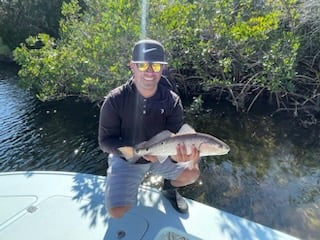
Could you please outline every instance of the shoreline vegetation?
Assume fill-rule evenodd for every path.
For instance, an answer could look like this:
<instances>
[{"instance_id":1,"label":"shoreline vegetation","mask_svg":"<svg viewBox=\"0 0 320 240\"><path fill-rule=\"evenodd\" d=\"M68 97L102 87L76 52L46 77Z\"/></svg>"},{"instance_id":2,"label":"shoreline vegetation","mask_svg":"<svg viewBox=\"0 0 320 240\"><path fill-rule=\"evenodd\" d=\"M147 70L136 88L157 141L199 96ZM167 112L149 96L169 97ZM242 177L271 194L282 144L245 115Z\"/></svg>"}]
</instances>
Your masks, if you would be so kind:
<instances>
[{"instance_id":1,"label":"shoreline vegetation","mask_svg":"<svg viewBox=\"0 0 320 240\"><path fill-rule=\"evenodd\" d=\"M39 0L16 1L0 1L0 55L13 57L0 58L6 62L12 60L20 66L19 81L22 87L31 91L42 101L56 100L70 96L78 96L96 103L111 89L125 81L130 73L128 64L131 54L130 46L143 36L156 39L162 42L166 49L170 68L167 72L169 79L174 81L181 95L186 98L193 98L196 106L200 109L204 99L229 102L239 112L248 112L261 100L275 108L274 114L285 112L300 120L305 127L319 124L320 114L320 18L320 2L316 0L259 1L255 0L184 0L180 1L162 0L154 2L125 0L121 1L103 0L54 0L45 3Z\"/></svg>"}]
</instances>

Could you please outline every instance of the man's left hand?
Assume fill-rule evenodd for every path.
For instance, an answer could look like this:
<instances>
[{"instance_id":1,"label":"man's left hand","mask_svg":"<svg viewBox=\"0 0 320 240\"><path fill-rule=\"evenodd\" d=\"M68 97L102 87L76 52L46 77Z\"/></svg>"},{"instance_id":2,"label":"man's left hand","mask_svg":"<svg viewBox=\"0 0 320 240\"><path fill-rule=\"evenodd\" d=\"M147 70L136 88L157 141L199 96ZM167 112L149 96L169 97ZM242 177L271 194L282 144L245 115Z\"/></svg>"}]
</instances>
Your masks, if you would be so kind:
<instances>
[{"instance_id":1,"label":"man's left hand","mask_svg":"<svg viewBox=\"0 0 320 240\"><path fill-rule=\"evenodd\" d=\"M187 154L187 150L185 144L178 144L176 150L177 148L177 154L173 156L170 156L174 161L179 162L184 162L193 161L198 162L198 161L200 158L200 153L194 145L193 145L191 149L191 153L189 154Z\"/></svg>"}]
</instances>

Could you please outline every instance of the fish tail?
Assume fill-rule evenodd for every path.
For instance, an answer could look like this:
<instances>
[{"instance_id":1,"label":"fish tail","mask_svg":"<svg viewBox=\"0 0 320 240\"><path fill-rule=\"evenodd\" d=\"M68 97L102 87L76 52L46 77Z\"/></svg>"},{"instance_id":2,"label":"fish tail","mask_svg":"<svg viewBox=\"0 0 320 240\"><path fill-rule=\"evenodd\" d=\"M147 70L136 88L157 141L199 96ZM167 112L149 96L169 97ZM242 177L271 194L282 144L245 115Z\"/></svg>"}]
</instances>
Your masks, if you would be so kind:
<instances>
[{"instance_id":1,"label":"fish tail","mask_svg":"<svg viewBox=\"0 0 320 240\"><path fill-rule=\"evenodd\" d=\"M141 156L140 156L136 154L135 153L134 148L129 146L124 146L126 147L122 147L118 148L118 149L126 160L131 163L136 163Z\"/></svg>"},{"instance_id":2,"label":"fish tail","mask_svg":"<svg viewBox=\"0 0 320 240\"><path fill-rule=\"evenodd\" d=\"M118 148L118 149L127 160L130 159L131 159L135 156L134 151L135 150L131 147L129 146L126 146L122 147Z\"/></svg>"}]
</instances>

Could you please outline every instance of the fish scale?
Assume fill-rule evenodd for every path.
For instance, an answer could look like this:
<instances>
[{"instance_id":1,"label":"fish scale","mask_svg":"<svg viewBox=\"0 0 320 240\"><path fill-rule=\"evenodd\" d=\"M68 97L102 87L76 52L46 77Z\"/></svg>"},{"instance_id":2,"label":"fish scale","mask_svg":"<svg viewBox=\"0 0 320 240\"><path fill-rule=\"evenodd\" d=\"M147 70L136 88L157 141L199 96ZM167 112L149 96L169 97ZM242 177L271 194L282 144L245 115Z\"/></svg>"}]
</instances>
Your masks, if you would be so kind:
<instances>
[{"instance_id":1,"label":"fish scale","mask_svg":"<svg viewBox=\"0 0 320 240\"><path fill-rule=\"evenodd\" d=\"M219 139L211 135L204 133L198 133L191 127L187 124L184 124L176 135L167 130L161 132L149 140L141 143L134 147L123 147L119 148L124 157L131 162L134 162L142 156L147 155L153 155L158 157L159 161L164 161L168 156L177 155L177 149L176 149L179 144L184 144L187 150L187 154L191 153L192 146L195 146L200 153L200 156L221 155L227 154L231 148L228 145Z\"/></svg>"}]
</instances>

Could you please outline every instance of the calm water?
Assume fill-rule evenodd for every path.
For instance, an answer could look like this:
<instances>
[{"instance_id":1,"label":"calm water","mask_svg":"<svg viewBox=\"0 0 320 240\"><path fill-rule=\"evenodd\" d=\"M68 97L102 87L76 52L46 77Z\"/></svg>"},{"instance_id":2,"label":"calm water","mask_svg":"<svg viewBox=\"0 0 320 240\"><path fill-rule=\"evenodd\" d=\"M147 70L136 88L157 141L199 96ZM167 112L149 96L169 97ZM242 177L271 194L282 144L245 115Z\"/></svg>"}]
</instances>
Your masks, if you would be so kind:
<instances>
[{"instance_id":1,"label":"calm water","mask_svg":"<svg viewBox=\"0 0 320 240\"><path fill-rule=\"evenodd\" d=\"M185 119L199 131L210 133L222 139L231 146L231 152L225 156L205 158L201 161L202 176L196 184L186 187L182 191L185 196L215 207L280 230L305 239L318 239L320 235L320 167L319 163L320 149L319 137L320 133L317 127L308 129L298 128L291 119L283 116L274 118L256 113L249 116L235 114L232 109L221 106L215 106L200 115L194 114L188 114ZM105 155L99 150L97 142L97 134L99 110L96 105L71 99L50 103L42 103L34 99L29 93L18 88L16 76L7 70L0 69L0 128L0 171L41 170L73 171L105 175L106 165ZM161 187L161 179L149 175L143 184Z\"/></svg>"}]
</instances>

